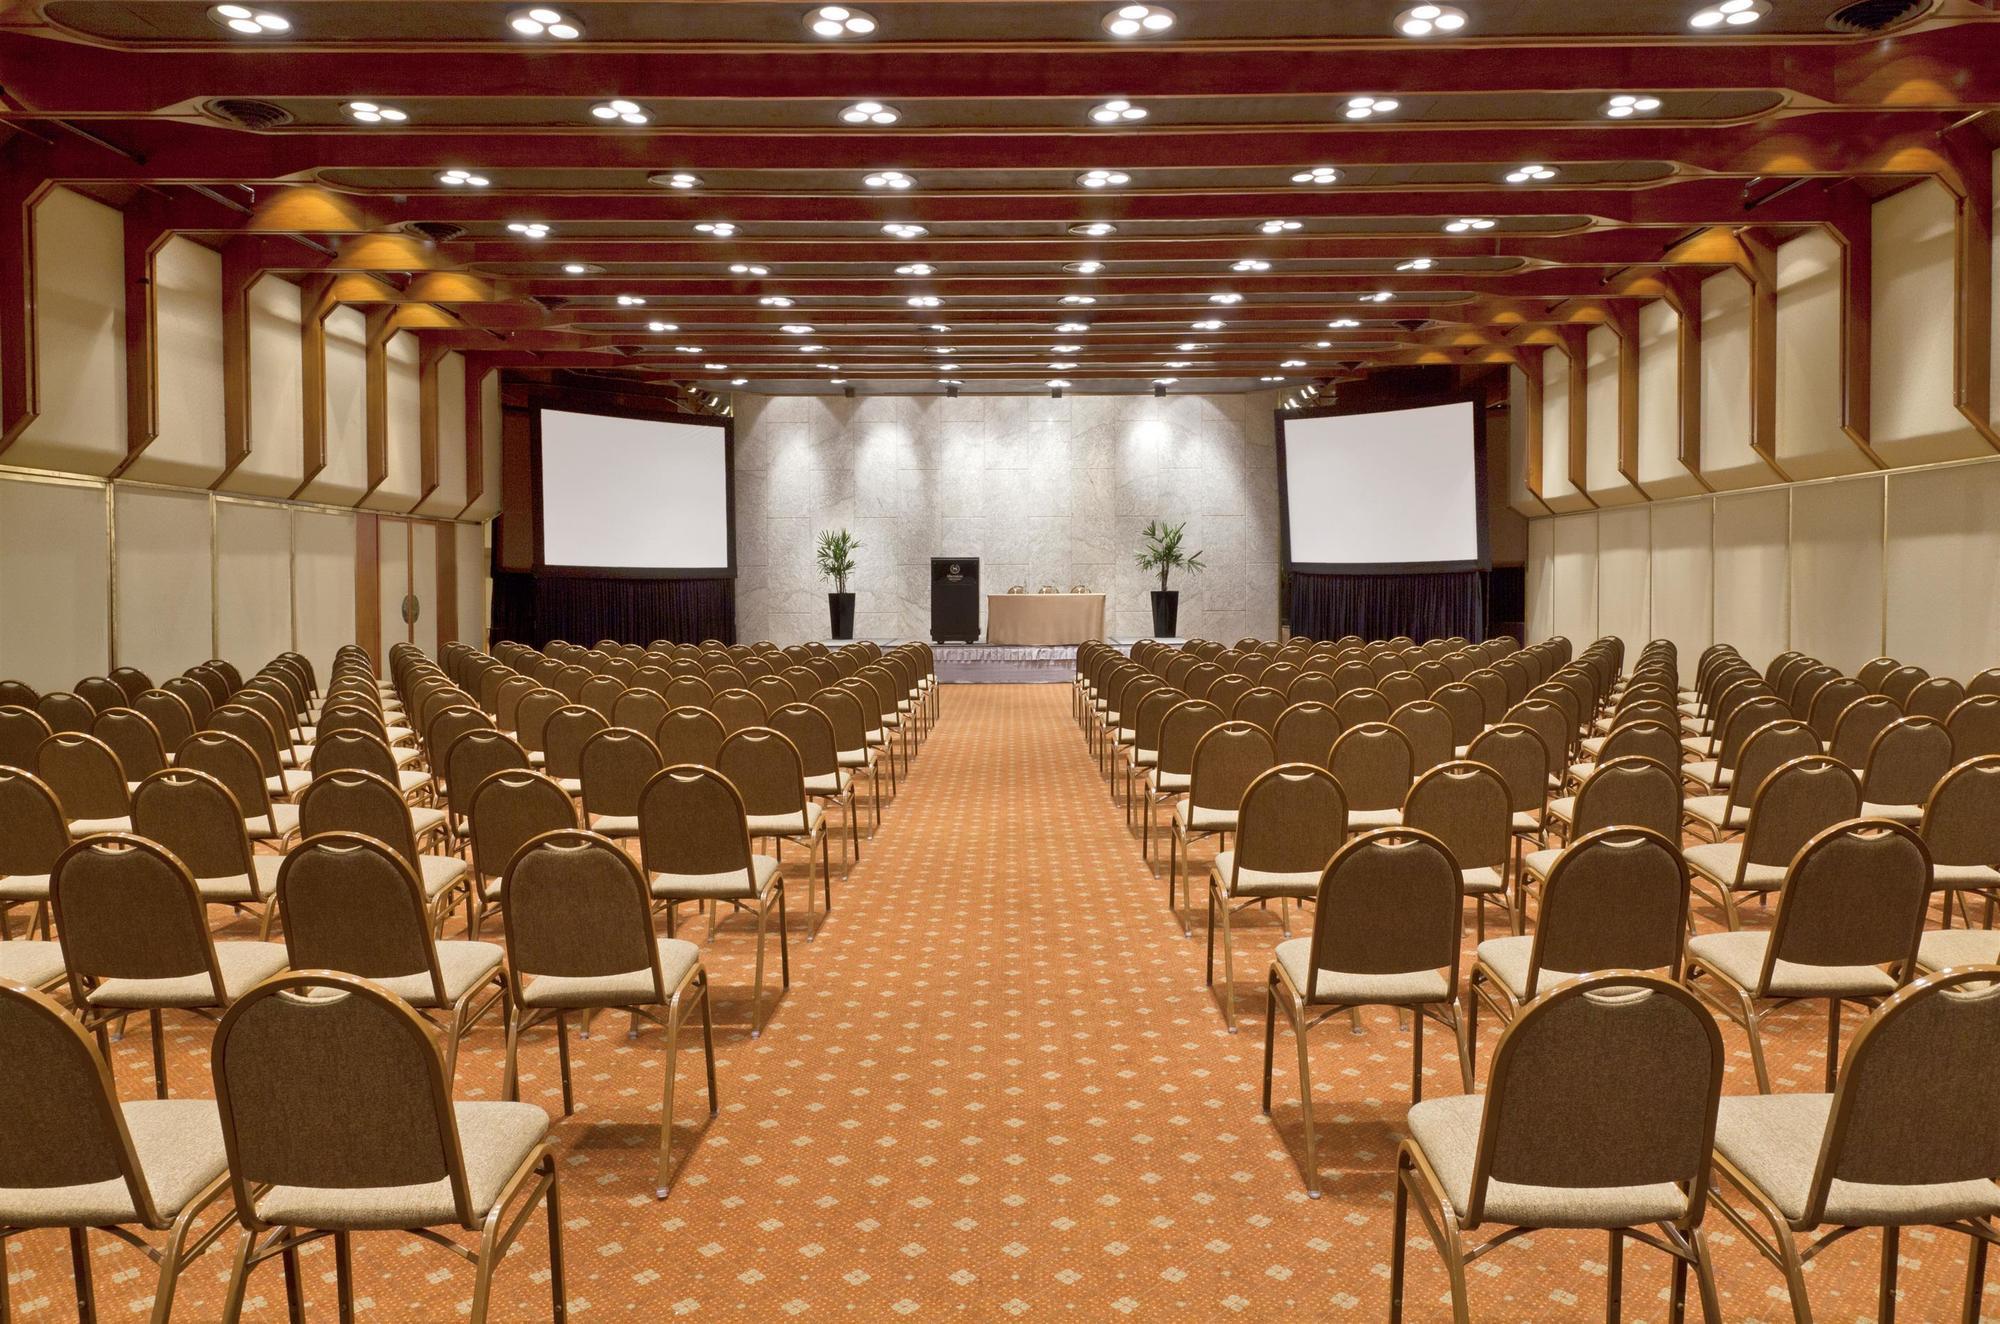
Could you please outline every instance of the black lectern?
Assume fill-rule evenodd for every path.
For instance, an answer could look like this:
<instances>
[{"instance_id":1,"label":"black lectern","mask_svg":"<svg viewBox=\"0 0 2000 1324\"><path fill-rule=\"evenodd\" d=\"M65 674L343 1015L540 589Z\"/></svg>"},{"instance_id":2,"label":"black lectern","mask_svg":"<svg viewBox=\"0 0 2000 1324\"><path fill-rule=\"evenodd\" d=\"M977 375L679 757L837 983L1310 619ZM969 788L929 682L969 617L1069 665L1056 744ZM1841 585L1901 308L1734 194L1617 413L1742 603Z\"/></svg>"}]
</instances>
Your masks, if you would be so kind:
<instances>
[{"instance_id":1,"label":"black lectern","mask_svg":"<svg viewBox=\"0 0 2000 1324\"><path fill-rule=\"evenodd\" d=\"M980 590L978 558L931 558L931 624L933 643L955 642L976 643L979 635Z\"/></svg>"}]
</instances>

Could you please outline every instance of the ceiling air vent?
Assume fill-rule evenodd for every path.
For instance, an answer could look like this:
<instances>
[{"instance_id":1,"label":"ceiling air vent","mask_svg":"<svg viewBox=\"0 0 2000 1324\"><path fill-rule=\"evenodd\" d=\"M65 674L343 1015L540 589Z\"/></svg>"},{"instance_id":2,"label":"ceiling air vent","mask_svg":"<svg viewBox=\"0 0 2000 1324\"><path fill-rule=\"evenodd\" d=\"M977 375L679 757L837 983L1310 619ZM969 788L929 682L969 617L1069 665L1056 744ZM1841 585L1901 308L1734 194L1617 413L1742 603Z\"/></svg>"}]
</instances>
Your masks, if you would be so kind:
<instances>
[{"instance_id":1,"label":"ceiling air vent","mask_svg":"<svg viewBox=\"0 0 2000 1324\"><path fill-rule=\"evenodd\" d=\"M1858 0L1830 14L1825 26L1832 31L1850 33L1873 33L1880 32L1916 17L1934 6L1936 0Z\"/></svg>"},{"instance_id":2,"label":"ceiling air vent","mask_svg":"<svg viewBox=\"0 0 2000 1324\"><path fill-rule=\"evenodd\" d=\"M271 102L244 98L228 98L209 102L206 108L208 113L219 119L242 128L258 131L279 127L293 122L294 117L290 111Z\"/></svg>"},{"instance_id":3,"label":"ceiling air vent","mask_svg":"<svg viewBox=\"0 0 2000 1324\"><path fill-rule=\"evenodd\" d=\"M446 222L417 221L408 223L404 227L407 231L417 234L436 243L446 243L462 237L465 233L464 227Z\"/></svg>"}]
</instances>

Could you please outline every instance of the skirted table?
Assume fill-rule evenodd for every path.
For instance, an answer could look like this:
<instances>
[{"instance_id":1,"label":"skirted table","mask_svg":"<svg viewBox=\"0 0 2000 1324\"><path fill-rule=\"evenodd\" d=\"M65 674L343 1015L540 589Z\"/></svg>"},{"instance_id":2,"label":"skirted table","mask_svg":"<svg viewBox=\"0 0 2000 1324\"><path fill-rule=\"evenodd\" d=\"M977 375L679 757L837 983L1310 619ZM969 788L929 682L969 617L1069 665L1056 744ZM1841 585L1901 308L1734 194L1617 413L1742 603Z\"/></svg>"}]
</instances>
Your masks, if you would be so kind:
<instances>
[{"instance_id":1,"label":"skirted table","mask_svg":"<svg viewBox=\"0 0 2000 1324\"><path fill-rule=\"evenodd\" d=\"M988 595L987 642L996 645L1072 645L1103 638L1106 597L1102 593L1062 594L1012 594Z\"/></svg>"}]
</instances>

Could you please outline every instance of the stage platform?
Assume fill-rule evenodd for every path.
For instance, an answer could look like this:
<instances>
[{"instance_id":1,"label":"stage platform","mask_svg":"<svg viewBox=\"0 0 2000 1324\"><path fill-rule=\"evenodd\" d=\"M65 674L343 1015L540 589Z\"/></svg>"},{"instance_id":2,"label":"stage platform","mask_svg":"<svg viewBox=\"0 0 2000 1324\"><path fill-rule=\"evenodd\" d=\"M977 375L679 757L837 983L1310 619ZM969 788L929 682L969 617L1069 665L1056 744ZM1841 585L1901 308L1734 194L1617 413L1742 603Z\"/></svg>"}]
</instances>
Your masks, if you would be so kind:
<instances>
[{"instance_id":1,"label":"stage platform","mask_svg":"<svg viewBox=\"0 0 2000 1324\"><path fill-rule=\"evenodd\" d=\"M938 643L931 645L936 659L936 673L940 684L1068 683L1075 674L1076 645L1010 645ZM1136 639L1114 639L1106 642L1128 655ZM830 648L837 648L853 640L822 640ZM904 640L884 640L873 641L886 649ZM1161 643L1178 644L1180 639L1161 639Z\"/></svg>"}]
</instances>

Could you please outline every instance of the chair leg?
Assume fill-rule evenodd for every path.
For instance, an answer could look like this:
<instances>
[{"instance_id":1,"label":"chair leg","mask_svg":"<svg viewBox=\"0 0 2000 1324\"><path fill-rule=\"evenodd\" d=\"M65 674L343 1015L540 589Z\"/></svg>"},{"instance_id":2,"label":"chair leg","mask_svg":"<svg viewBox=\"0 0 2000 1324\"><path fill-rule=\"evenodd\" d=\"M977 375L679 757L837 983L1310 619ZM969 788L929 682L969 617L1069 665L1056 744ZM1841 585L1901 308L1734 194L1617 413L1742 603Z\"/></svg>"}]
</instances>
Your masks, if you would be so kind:
<instances>
[{"instance_id":1,"label":"chair leg","mask_svg":"<svg viewBox=\"0 0 2000 1324\"><path fill-rule=\"evenodd\" d=\"M778 911L781 966L781 990L789 988L788 928L786 906L786 894L782 878L776 884Z\"/></svg>"},{"instance_id":2,"label":"chair leg","mask_svg":"<svg viewBox=\"0 0 2000 1324\"><path fill-rule=\"evenodd\" d=\"M1978 1324L1980 1319L1987 1252L1987 1243L1982 1237L1975 1235L1970 1238L1967 1261L1967 1270L1961 1324ZM0 1282L4 1282L4 1276L0 1276Z\"/></svg>"},{"instance_id":3,"label":"chair leg","mask_svg":"<svg viewBox=\"0 0 2000 1324\"><path fill-rule=\"evenodd\" d=\"M1412 1035L1413 1045L1412 1068L1412 1105L1421 1101L1423 1077L1423 1054L1425 1017L1421 1008L1413 1008L1412 1013Z\"/></svg>"},{"instance_id":4,"label":"chair leg","mask_svg":"<svg viewBox=\"0 0 2000 1324\"><path fill-rule=\"evenodd\" d=\"M1718 1289L1705 1235L1698 1227L1692 1233L1690 1238L1696 1255L1695 1274L1702 1303L1704 1324L1718 1324L1722 1319L1722 1315Z\"/></svg>"},{"instance_id":5,"label":"chair leg","mask_svg":"<svg viewBox=\"0 0 2000 1324\"><path fill-rule=\"evenodd\" d=\"M570 1116L574 1112L566 1013L558 1012L555 1017L563 1102L563 1116Z\"/></svg>"},{"instance_id":6,"label":"chair leg","mask_svg":"<svg viewBox=\"0 0 2000 1324\"><path fill-rule=\"evenodd\" d=\"M753 985L753 1020L752 1039L760 1037L763 1023L763 1003L762 994L767 930L769 917L770 898L766 898L757 913L757 935Z\"/></svg>"},{"instance_id":7,"label":"chair leg","mask_svg":"<svg viewBox=\"0 0 2000 1324\"><path fill-rule=\"evenodd\" d=\"M1220 908L1220 915L1223 944L1223 993L1222 997L1227 1031L1232 1034L1238 1031L1234 1001L1233 960L1233 938L1230 908L1225 897Z\"/></svg>"},{"instance_id":8,"label":"chair leg","mask_svg":"<svg viewBox=\"0 0 2000 1324\"><path fill-rule=\"evenodd\" d=\"M712 1012L712 985L709 977L704 967L700 980L704 1059L710 1117L719 1116L719 1097L717 1085Z\"/></svg>"},{"instance_id":9,"label":"chair leg","mask_svg":"<svg viewBox=\"0 0 2000 1324\"><path fill-rule=\"evenodd\" d=\"M1769 1094L1771 1089L1762 1040L1759 1013L1753 998L1747 993L1739 992L1738 996L1750 1049L1759 1093Z\"/></svg>"},{"instance_id":10,"label":"chair leg","mask_svg":"<svg viewBox=\"0 0 2000 1324\"><path fill-rule=\"evenodd\" d=\"M80 1324L95 1324L97 1316L94 1287L86 1229L81 1227L69 1228L69 1241Z\"/></svg>"},{"instance_id":11,"label":"chair leg","mask_svg":"<svg viewBox=\"0 0 2000 1324\"><path fill-rule=\"evenodd\" d=\"M162 1011L156 1007L149 1012L149 1024L152 1042L152 1055L157 1099L165 1100L168 1096L168 1089Z\"/></svg>"},{"instance_id":12,"label":"chair leg","mask_svg":"<svg viewBox=\"0 0 2000 1324\"><path fill-rule=\"evenodd\" d=\"M558 1176L553 1156L545 1155L541 1166L545 1169L549 1183L546 1194L551 1286L552 1312L551 1318L554 1324L564 1324L567 1319L567 1305L561 1233L562 1227Z\"/></svg>"},{"instance_id":13,"label":"chair leg","mask_svg":"<svg viewBox=\"0 0 2000 1324\"><path fill-rule=\"evenodd\" d=\"M1301 1111L1305 1152L1305 1173L1308 1198L1317 1199L1321 1196L1318 1178L1316 1135L1313 1113L1307 1033L1303 1017L1296 1008L1288 1009L1291 1016L1298 1058Z\"/></svg>"},{"instance_id":14,"label":"chair leg","mask_svg":"<svg viewBox=\"0 0 2000 1324\"><path fill-rule=\"evenodd\" d=\"M257 1235L246 1227L242 1232L237 1254L233 1263L226 1290L221 1316L222 1324L239 1324Z\"/></svg>"},{"instance_id":15,"label":"chair leg","mask_svg":"<svg viewBox=\"0 0 2000 1324\"><path fill-rule=\"evenodd\" d=\"M1267 980L1267 987L1261 1107L1263 1113L1268 1116L1271 1111L1276 1004L1277 994L1277 977L1274 971Z\"/></svg>"},{"instance_id":16,"label":"chair leg","mask_svg":"<svg viewBox=\"0 0 2000 1324\"><path fill-rule=\"evenodd\" d=\"M1843 1001L1836 997L1829 1000L1829 1012L1825 1075L1826 1092L1833 1093L1835 1089L1840 1047L1840 1024Z\"/></svg>"},{"instance_id":17,"label":"chair leg","mask_svg":"<svg viewBox=\"0 0 2000 1324\"><path fill-rule=\"evenodd\" d=\"M656 1199L666 1199L671 1168L670 1158L673 1129L674 1100L677 1066L677 1040L681 1017L681 994L677 991L669 1001L665 1027L666 1039L662 1115L658 1152Z\"/></svg>"},{"instance_id":18,"label":"chair leg","mask_svg":"<svg viewBox=\"0 0 2000 1324\"><path fill-rule=\"evenodd\" d=\"M511 1015L506 1026L505 1057L503 1076L503 1099L507 1101L518 1101L518 1052L521 1015Z\"/></svg>"},{"instance_id":19,"label":"chair leg","mask_svg":"<svg viewBox=\"0 0 2000 1324\"><path fill-rule=\"evenodd\" d=\"M1406 1270L1408 1210L1409 1197L1406 1178L1410 1162L1408 1154L1399 1147L1394 1186L1388 1317L1389 1324L1401 1324L1403 1312L1403 1293Z\"/></svg>"},{"instance_id":20,"label":"chair leg","mask_svg":"<svg viewBox=\"0 0 2000 1324\"><path fill-rule=\"evenodd\" d=\"M1623 1235L1618 1229L1611 1229L1608 1234L1609 1241L1606 1280L1606 1324L1620 1324L1622 1316L1623 1272Z\"/></svg>"},{"instance_id":21,"label":"chair leg","mask_svg":"<svg viewBox=\"0 0 2000 1324\"><path fill-rule=\"evenodd\" d=\"M289 1324L306 1324L306 1320L303 1281L296 1247L291 1247L281 1252L281 1261L285 1278Z\"/></svg>"},{"instance_id":22,"label":"chair leg","mask_svg":"<svg viewBox=\"0 0 2000 1324\"><path fill-rule=\"evenodd\" d=\"M1897 1309L1897 1279L1899 1248L1899 1228L1894 1225L1882 1228L1881 1261L1878 1294L1877 1324L1895 1324Z\"/></svg>"},{"instance_id":23,"label":"chair leg","mask_svg":"<svg viewBox=\"0 0 2000 1324\"><path fill-rule=\"evenodd\" d=\"M353 1324L354 1316L352 1252L351 1233L337 1231L334 1235L338 1307L340 1324Z\"/></svg>"}]
</instances>

